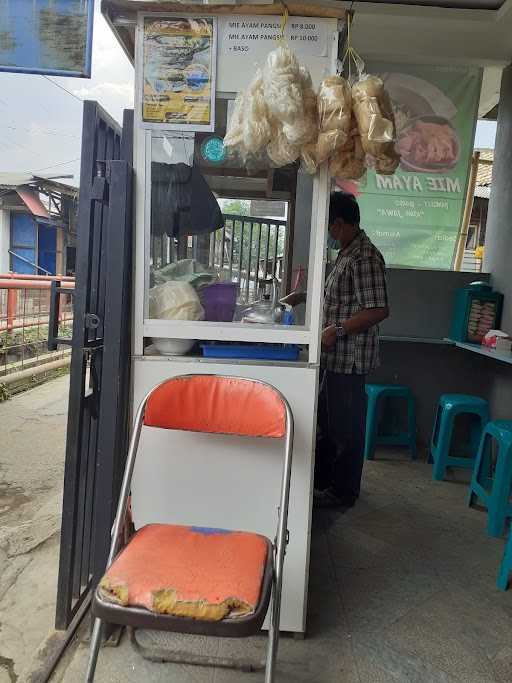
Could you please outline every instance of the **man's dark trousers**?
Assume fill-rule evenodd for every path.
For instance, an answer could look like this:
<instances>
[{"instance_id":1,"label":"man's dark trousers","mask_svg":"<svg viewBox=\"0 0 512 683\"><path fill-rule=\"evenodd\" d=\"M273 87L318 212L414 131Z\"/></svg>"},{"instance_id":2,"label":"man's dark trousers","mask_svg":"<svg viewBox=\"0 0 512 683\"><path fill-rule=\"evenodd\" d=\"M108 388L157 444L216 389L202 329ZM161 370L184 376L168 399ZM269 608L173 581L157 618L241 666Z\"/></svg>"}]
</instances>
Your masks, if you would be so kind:
<instances>
[{"instance_id":1,"label":"man's dark trousers","mask_svg":"<svg viewBox=\"0 0 512 683\"><path fill-rule=\"evenodd\" d=\"M365 375L336 373L328 370L322 370L320 377L320 388L318 402L317 433L315 469L315 488L321 490L331 486L337 496L353 501L359 496L364 457L366 409Z\"/></svg>"}]
</instances>

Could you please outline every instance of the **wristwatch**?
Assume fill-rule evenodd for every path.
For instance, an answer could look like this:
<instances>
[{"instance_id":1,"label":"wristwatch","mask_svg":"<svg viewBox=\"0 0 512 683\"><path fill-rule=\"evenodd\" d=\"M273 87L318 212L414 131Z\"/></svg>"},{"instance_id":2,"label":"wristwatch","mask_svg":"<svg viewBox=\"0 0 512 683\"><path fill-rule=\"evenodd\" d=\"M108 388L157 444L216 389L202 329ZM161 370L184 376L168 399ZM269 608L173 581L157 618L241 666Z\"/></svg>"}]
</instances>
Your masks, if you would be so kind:
<instances>
[{"instance_id":1,"label":"wristwatch","mask_svg":"<svg viewBox=\"0 0 512 683\"><path fill-rule=\"evenodd\" d=\"M339 338L346 336L346 331L342 323L341 325L336 326L336 337Z\"/></svg>"}]
</instances>

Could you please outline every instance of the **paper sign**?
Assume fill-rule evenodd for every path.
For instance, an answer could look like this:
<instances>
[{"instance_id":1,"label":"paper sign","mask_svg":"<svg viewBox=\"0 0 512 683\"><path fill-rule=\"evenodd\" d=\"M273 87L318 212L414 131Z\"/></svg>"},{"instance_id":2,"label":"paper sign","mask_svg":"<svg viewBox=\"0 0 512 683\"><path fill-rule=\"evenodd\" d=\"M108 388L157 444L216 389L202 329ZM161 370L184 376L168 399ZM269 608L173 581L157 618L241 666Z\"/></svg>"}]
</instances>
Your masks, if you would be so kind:
<instances>
[{"instance_id":1,"label":"paper sign","mask_svg":"<svg viewBox=\"0 0 512 683\"><path fill-rule=\"evenodd\" d=\"M270 51L277 48L281 30L281 16L255 16L233 15L219 18L218 77L218 90L228 92L237 92L248 85L248 73L252 75L257 67L262 67ZM330 54L337 26L337 19L290 17L285 30L285 38L289 47L295 52L301 64L305 65L310 71L314 82L318 85L321 79L331 71Z\"/></svg>"},{"instance_id":2,"label":"paper sign","mask_svg":"<svg viewBox=\"0 0 512 683\"><path fill-rule=\"evenodd\" d=\"M280 17L258 16L237 16L228 18L223 24L221 31L222 51L236 55L245 55L255 60L260 55L274 49L280 36L281 26L281 21ZM290 47L302 55L327 56L326 24L314 19L308 18L294 18L289 20L285 30L285 37Z\"/></svg>"}]
</instances>

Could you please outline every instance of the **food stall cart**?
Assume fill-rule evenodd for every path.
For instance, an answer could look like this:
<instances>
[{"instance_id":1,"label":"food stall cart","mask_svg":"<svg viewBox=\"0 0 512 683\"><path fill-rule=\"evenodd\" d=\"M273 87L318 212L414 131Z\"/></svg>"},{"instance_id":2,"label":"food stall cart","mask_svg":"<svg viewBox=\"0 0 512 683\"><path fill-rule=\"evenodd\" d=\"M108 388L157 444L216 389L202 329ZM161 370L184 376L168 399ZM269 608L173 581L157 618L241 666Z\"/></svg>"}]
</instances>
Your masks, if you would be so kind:
<instances>
[{"instance_id":1,"label":"food stall cart","mask_svg":"<svg viewBox=\"0 0 512 683\"><path fill-rule=\"evenodd\" d=\"M256 66L262 66L284 31L284 37L311 74L315 87L327 76L336 72L338 37L344 9L295 6L287 23L282 20L283 5L266 5L228 9L211 6L165 6L165 13L146 10L147 4L132 2L129 9L136 7L135 56L136 87L134 149L136 216L133 351L133 402L135 406L153 386L172 376L196 373L235 375L267 381L281 391L291 405L296 424L289 518L289 539L284 576L281 629L299 634L305 632L320 339L327 216L330 181L326 167L312 178L299 171L297 164L278 169L234 167L223 151L222 142L237 93L248 84ZM255 531L274 538L282 462L277 447L259 439L240 441L232 437L149 430L143 435L132 487L132 509L136 528L149 522L169 522ZM304 317L286 325L284 312L258 323L258 313L269 306L261 287L274 285L274 299L288 291L299 270L308 294ZM213 198L275 202L285 206L282 217L222 216ZM239 358L234 342L246 353L250 342L270 352L267 358ZM188 298L191 286L199 294L205 315L193 316L197 300ZM217 281L208 285L215 304L208 302L208 287L200 289L198 282L213 275ZM172 317L182 295L188 314ZM191 102L197 107L192 122L182 115ZM175 279L174 300L165 285L169 277ZM216 295L232 310L220 315ZM123 37L123 18L117 14L116 32ZM187 270L176 275L176 262ZM203 96L193 99L194 88ZM242 470L236 460L244 458ZM123 3L105 3L119 8ZM251 306L260 299L260 308Z\"/></svg>"},{"instance_id":2,"label":"food stall cart","mask_svg":"<svg viewBox=\"0 0 512 683\"><path fill-rule=\"evenodd\" d=\"M223 158L220 143L237 94L276 43L283 6L228 7L108 0L106 15L130 55L135 54L137 90L135 144L136 197L136 245L134 353L134 404L161 379L182 373L219 372L258 378L272 382L290 401L297 423L290 517L290 540L285 571L281 629L302 633L305 628L316 393L318 378L320 312L319 307L324 271L325 232L329 177L324 167L312 180L302 174L256 169L252 172L230 168ZM284 220L260 224L232 215L211 239L198 235L174 245L180 258L192 258L206 267L214 265L236 286L239 300L249 304L255 299L260 268L263 276L276 274L275 263L284 263L283 291L307 263L308 299L304 319L292 326L233 322L163 320L151 315L150 291L155 285L155 271L165 267L172 245L154 226L151 205L153 164L189 163L192 158L216 197L279 200L287 204ZM249 448L245 478L233 478L231 463L238 447L219 436L204 442L199 435L180 434L168 435L146 434L142 443L143 454L156 460L158 477L150 481L142 460L135 474L132 505L137 526L151 520L215 524L231 528L242 527L272 535L275 525L268 503L276 492L277 462L266 445L256 442ZM472 279L471 275L433 270L423 271L396 268L388 272L393 316L384 324L383 366L373 379L409 383L418 398L420 439L427 442L436 398L445 391L479 391L484 373L473 377L474 354L460 352L447 339L454 291ZM452 7L400 7L360 2L354 42L368 61L484 67L479 114L484 115L496 104L502 68L509 62L510 4L485 22L482 14ZM153 110L144 121L144 12L150 19L170 13L180 17L200 17L213 20L216 64L212 121L193 131L170 121L157 121L168 87L153 70ZM287 29L290 44L310 71L316 87L323 76L334 71L338 35L336 29L344 10L336 3L327 1L306 6L295 2ZM300 345L306 350L297 361L204 358L198 346L182 356L163 356L155 351L162 338L189 345L190 341ZM258 243L252 266L243 262L244 244ZM506 292L505 264L500 262L500 289ZM187 465L173 457L177 448L188 453ZM180 94L182 75L176 72L173 94ZM503 186L493 205L507 204ZM509 234L501 211L498 222L502 234ZM157 52L164 51L165 38L156 36ZM495 399L496 412L503 415L505 402ZM271 244L286 240L282 255ZM502 164L502 186L510 182ZM489 371L489 386L495 385L495 373ZM285 226L286 237L280 237L278 227ZM198 471L205 486L196 483Z\"/></svg>"}]
</instances>

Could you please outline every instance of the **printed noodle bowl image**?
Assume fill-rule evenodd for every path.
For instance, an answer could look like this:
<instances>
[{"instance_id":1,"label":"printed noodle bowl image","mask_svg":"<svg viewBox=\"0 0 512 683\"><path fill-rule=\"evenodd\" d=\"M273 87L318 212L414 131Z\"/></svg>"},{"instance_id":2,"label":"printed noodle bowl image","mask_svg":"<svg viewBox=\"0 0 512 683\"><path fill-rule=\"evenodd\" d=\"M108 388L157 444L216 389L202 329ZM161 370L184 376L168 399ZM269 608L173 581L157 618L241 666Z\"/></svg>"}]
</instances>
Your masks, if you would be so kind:
<instances>
[{"instance_id":1,"label":"printed noodle bowl image","mask_svg":"<svg viewBox=\"0 0 512 683\"><path fill-rule=\"evenodd\" d=\"M460 157L460 142L456 131L450 121L441 117L433 116L420 116L410 120L406 126L400 131L397 147L402 157L401 166L404 170L423 172L430 172L439 173L449 171L457 165Z\"/></svg>"}]
</instances>

